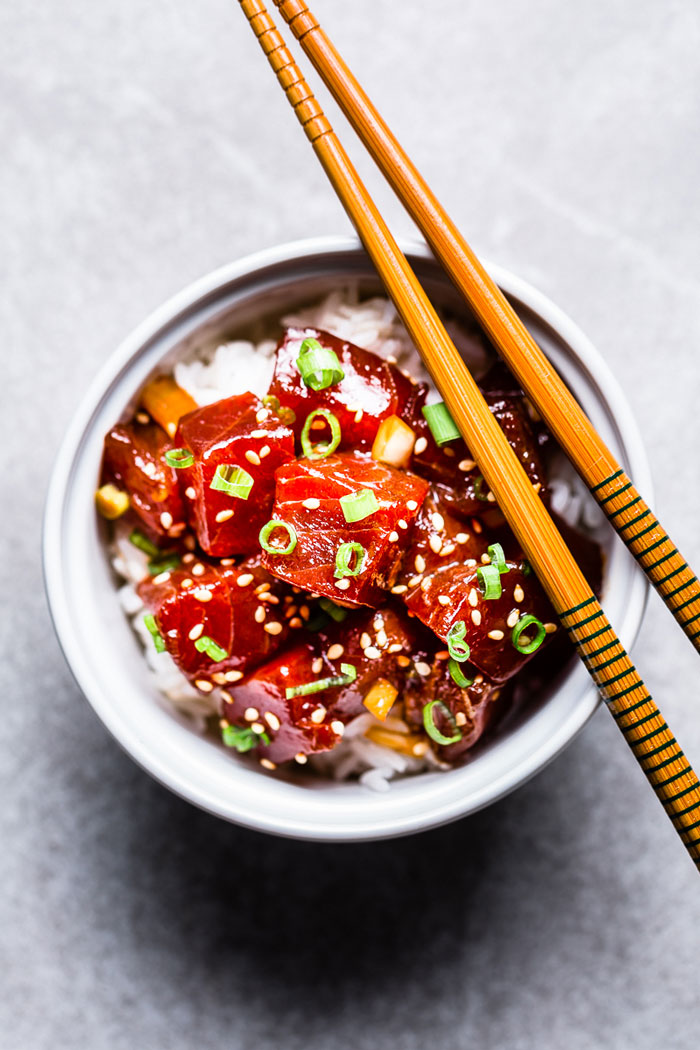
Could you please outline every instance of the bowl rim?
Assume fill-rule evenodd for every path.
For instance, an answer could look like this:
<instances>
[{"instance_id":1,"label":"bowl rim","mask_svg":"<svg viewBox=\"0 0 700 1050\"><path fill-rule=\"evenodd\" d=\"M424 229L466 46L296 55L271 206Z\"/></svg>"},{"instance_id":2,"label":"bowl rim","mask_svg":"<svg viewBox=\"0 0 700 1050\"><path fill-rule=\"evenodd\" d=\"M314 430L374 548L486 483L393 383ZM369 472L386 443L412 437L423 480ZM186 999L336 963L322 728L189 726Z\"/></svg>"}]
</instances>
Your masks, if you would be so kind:
<instances>
[{"instance_id":1,"label":"bowl rim","mask_svg":"<svg viewBox=\"0 0 700 1050\"><path fill-rule=\"evenodd\" d=\"M126 753L153 778L179 796L210 813L253 830L300 839L319 841L372 841L416 833L461 818L497 801L541 771L574 740L602 702L592 683L547 747L533 750L519 764L467 807L457 798L436 813L429 812L391 822L390 826L371 826L349 832L344 826L336 827L300 820L283 824L257 818L252 806L232 807L230 800L226 806L205 790L196 789L165 763L144 752L120 717L117 708L97 701L90 688L91 674L74 630L62 556L63 517L69 495L71 476L92 417L106 390L159 333L229 283L273 266L322 254L341 255L365 254L360 241L353 237L327 236L287 242L252 253L203 275L170 297L135 327L109 356L90 383L70 421L55 460L47 492L42 531L42 559L45 589L56 636L73 677L102 723ZM572 319L539 290L501 266L485 262L488 272L507 295L519 301L572 350L579 363L587 368L604 391L606 406L614 419L624 445L630 475L651 506L653 496L651 474L641 434L623 390L600 353ZM645 582L635 603L631 602L619 631L628 650L636 639L643 619L650 586ZM405 254L427 260L434 258L423 241L402 238L399 243Z\"/></svg>"}]
</instances>

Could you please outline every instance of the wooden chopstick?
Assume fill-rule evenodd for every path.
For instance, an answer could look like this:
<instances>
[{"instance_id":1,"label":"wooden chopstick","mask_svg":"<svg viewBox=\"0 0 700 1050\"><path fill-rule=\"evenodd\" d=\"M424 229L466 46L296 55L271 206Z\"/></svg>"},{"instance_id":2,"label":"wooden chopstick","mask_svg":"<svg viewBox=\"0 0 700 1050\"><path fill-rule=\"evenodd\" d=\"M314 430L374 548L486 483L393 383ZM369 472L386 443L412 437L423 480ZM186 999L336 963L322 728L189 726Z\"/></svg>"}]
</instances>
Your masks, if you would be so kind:
<instances>
[{"instance_id":1,"label":"wooden chopstick","mask_svg":"<svg viewBox=\"0 0 700 1050\"><path fill-rule=\"evenodd\" d=\"M583 478L618 534L641 566L696 649L700 652L700 583L693 572L540 349L502 292L495 284L391 132L303 0L273 0L307 55L455 284Z\"/></svg>"},{"instance_id":2,"label":"wooden chopstick","mask_svg":"<svg viewBox=\"0 0 700 1050\"><path fill-rule=\"evenodd\" d=\"M700 783L625 651L498 424L407 261L397 245L271 19L262 0L238 0L254 32L332 184L351 219L388 292L504 514L527 555L578 652L602 694L614 718L696 865L700 868Z\"/></svg>"}]
</instances>

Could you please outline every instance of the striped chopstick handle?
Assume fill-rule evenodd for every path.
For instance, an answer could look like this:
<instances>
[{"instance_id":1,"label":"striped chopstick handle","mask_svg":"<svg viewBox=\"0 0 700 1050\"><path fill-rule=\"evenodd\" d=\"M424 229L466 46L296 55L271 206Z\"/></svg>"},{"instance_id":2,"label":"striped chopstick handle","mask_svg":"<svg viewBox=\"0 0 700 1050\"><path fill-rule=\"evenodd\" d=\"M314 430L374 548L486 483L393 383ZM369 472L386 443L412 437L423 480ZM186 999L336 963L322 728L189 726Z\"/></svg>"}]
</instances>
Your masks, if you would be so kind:
<instances>
[{"instance_id":1,"label":"striped chopstick handle","mask_svg":"<svg viewBox=\"0 0 700 1050\"><path fill-rule=\"evenodd\" d=\"M591 491L609 520L644 571L696 649L700 652L700 584L691 569L622 469L618 469L602 481L591 486Z\"/></svg>"},{"instance_id":2,"label":"striped chopstick handle","mask_svg":"<svg viewBox=\"0 0 700 1050\"><path fill-rule=\"evenodd\" d=\"M693 770L606 617L596 598L592 596L577 606L559 613L560 619L602 695L608 708L696 865L700 870L700 784Z\"/></svg>"}]
</instances>

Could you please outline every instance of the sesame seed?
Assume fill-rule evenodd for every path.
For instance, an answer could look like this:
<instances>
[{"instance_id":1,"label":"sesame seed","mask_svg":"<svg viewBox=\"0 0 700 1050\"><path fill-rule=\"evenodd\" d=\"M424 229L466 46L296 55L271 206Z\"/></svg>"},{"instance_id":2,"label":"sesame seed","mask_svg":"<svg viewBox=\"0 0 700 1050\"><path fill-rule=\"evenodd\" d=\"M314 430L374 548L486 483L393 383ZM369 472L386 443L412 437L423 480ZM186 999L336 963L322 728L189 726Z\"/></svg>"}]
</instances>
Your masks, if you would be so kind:
<instances>
[{"instance_id":1,"label":"sesame seed","mask_svg":"<svg viewBox=\"0 0 700 1050\"><path fill-rule=\"evenodd\" d=\"M267 591L271 590L271 585L268 581L256 586L254 593L257 595L260 595Z\"/></svg>"},{"instance_id":2,"label":"sesame seed","mask_svg":"<svg viewBox=\"0 0 700 1050\"><path fill-rule=\"evenodd\" d=\"M266 602L272 604L279 604L280 600L278 596L268 592L263 592L258 595L261 602Z\"/></svg>"},{"instance_id":3,"label":"sesame seed","mask_svg":"<svg viewBox=\"0 0 700 1050\"><path fill-rule=\"evenodd\" d=\"M514 589L513 594L514 600L520 604L524 599L524 592L522 587L518 584Z\"/></svg>"},{"instance_id":4,"label":"sesame seed","mask_svg":"<svg viewBox=\"0 0 700 1050\"><path fill-rule=\"evenodd\" d=\"M442 650L435 653L434 656L435 660L441 661L449 659L450 654L448 650Z\"/></svg>"},{"instance_id":5,"label":"sesame seed","mask_svg":"<svg viewBox=\"0 0 700 1050\"><path fill-rule=\"evenodd\" d=\"M363 416L363 410L359 408L355 414L354 419L356 423L360 422Z\"/></svg>"},{"instance_id":6,"label":"sesame seed","mask_svg":"<svg viewBox=\"0 0 700 1050\"><path fill-rule=\"evenodd\" d=\"M473 607L476 607L478 603L478 593L475 588L472 587L469 592L468 600L470 605Z\"/></svg>"},{"instance_id":7,"label":"sesame seed","mask_svg":"<svg viewBox=\"0 0 700 1050\"><path fill-rule=\"evenodd\" d=\"M233 670L225 672L225 678L227 682L233 683L239 681L243 677L243 673L239 670Z\"/></svg>"},{"instance_id":8,"label":"sesame seed","mask_svg":"<svg viewBox=\"0 0 700 1050\"><path fill-rule=\"evenodd\" d=\"M350 586L350 582L346 577L335 582L335 587L340 590L347 590Z\"/></svg>"},{"instance_id":9,"label":"sesame seed","mask_svg":"<svg viewBox=\"0 0 700 1050\"><path fill-rule=\"evenodd\" d=\"M540 494L539 493L542 487L540 482L538 482L533 485L534 490L536 494Z\"/></svg>"},{"instance_id":10,"label":"sesame seed","mask_svg":"<svg viewBox=\"0 0 700 1050\"><path fill-rule=\"evenodd\" d=\"M191 571L193 576L199 576L203 575L205 571L205 567L202 563L198 563L193 566Z\"/></svg>"},{"instance_id":11,"label":"sesame seed","mask_svg":"<svg viewBox=\"0 0 700 1050\"><path fill-rule=\"evenodd\" d=\"M317 498L308 498L304 500L302 505L307 509L314 510L318 509L320 506L320 500Z\"/></svg>"},{"instance_id":12,"label":"sesame seed","mask_svg":"<svg viewBox=\"0 0 700 1050\"><path fill-rule=\"evenodd\" d=\"M220 560L220 565L224 567L231 567L234 563L234 558L224 558Z\"/></svg>"},{"instance_id":13,"label":"sesame seed","mask_svg":"<svg viewBox=\"0 0 700 1050\"><path fill-rule=\"evenodd\" d=\"M192 551L195 549L195 539L193 535L185 535L183 542L187 550Z\"/></svg>"},{"instance_id":14,"label":"sesame seed","mask_svg":"<svg viewBox=\"0 0 700 1050\"><path fill-rule=\"evenodd\" d=\"M190 553L186 553L182 559L183 564L187 565L192 563L195 559L194 554Z\"/></svg>"},{"instance_id":15,"label":"sesame seed","mask_svg":"<svg viewBox=\"0 0 700 1050\"><path fill-rule=\"evenodd\" d=\"M412 500L408 500L406 505L408 510L413 511L417 509L418 505L417 501L410 499Z\"/></svg>"},{"instance_id":16,"label":"sesame seed","mask_svg":"<svg viewBox=\"0 0 700 1050\"><path fill-rule=\"evenodd\" d=\"M260 605L256 608L254 615L255 622L260 623L264 622L266 615L266 610L264 606Z\"/></svg>"},{"instance_id":17,"label":"sesame seed","mask_svg":"<svg viewBox=\"0 0 700 1050\"><path fill-rule=\"evenodd\" d=\"M327 709L323 705L319 705L311 714L310 717L312 722L319 724L323 721L327 713Z\"/></svg>"},{"instance_id":18,"label":"sesame seed","mask_svg":"<svg viewBox=\"0 0 700 1050\"><path fill-rule=\"evenodd\" d=\"M549 634L554 633L557 629L557 625L553 623L547 623L543 625L546 633Z\"/></svg>"},{"instance_id":19,"label":"sesame seed","mask_svg":"<svg viewBox=\"0 0 700 1050\"><path fill-rule=\"evenodd\" d=\"M308 759L306 755L302 753L298 753L298 754L294 756L294 761L301 765L308 763Z\"/></svg>"},{"instance_id":20,"label":"sesame seed","mask_svg":"<svg viewBox=\"0 0 700 1050\"><path fill-rule=\"evenodd\" d=\"M412 588L416 587L421 581L422 577L419 575L415 575L409 579L408 586Z\"/></svg>"},{"instance_id":21,"label":"sesame seed","mask_svg":"<svg viewBox=\"0 0 700 1050\"><path fill-rule=\"evenodd\" d=\"M453 449L445 447L443 450L444 455L449 458L454 458L455 454L455 452Z\"/></svg>"},{"instance_id":22,"label":"sesame seed","mask_svg":"<svg viewBox=\"0 0 700 1050\"><path fill-rule=\"evenodd\" d=\"M376 633L384 627L384 621L382 615L377 615L373 621L373 628Z\"/></svg>"},{"instance_id":23,"label":"sesame seed","mask_svg":"<svg viewBox=\"0 0 700 1050\"><path fill-rule=\"evenodd\" d=\"M257 439L264 438L268 437L268 432L264 430L258 430L252 431L250 436Z\"/></svg>"},{"instance_id":24,"label":"sesame seed","mask_svg":"<svg viewBox=\"0 0 700 1050\"><path fill-rule=\"evenodd\" d=\"M265 731L265 728L263 724L259 722L255 722L250 727L253 732L259 735Z\"/></svg>"},{"instance_id":25,"label":"sesame seed","mask_svg":"<svg viewBox=\"0 0 700 1050\"><path fill-rule=\"evenodd\" d=\"M436 532L441 532L444 528L444 518L440 513L436 512L431 515L431 521L434 528Z\"/></svg>"},{"instance_id":26,"label":"sesame seed","mask_svg":"<svg viewBox=\"0 0 700 1050\"><path fill-rule=\"evenodd\" d=\"M167 637L177 638L179 633L177 629L172 629L167 632Z\"/></svg>"},{"instance_id":27,"label":"sesame seed","mask_svg":"<svg viewBox=\"0 0 700 1050\"><path fill-rule=\"evenodd\" d=\"M302 605L299 610L299 614L303 620L308 620L310 616L310 610L308 605Z\"/></svg>"},{"instance_id":28,"label":"sesame seed","mask_svg":"<svg viewBox=\"0 0 700 1050\"><path fill-rule=\"evenodd\" d=\"M481 622L481 615L480 610L474 609L471 614L471 618L474 625L478 626Z\"/></svg>"},{"instance_id":29,"label":"sesame seed","mask_svg":"<svg viewBox=\"0 0 700 1050\"><path fill-rule=\"evenodd\" d=\"M458 726L464 726L467 722L467 718L465 712L460 711L455 714L455 721Z\"/></svg>"},{"instance_id":30,"label":"sesame seed","mask_svg":"<svg viewBox=\"0 0 700 1050\"><path fill-rule=\"evenodd\" d=\"M391 588L391 593L396 595L400 595L405 593L408 589L407 585L400 584L402 585L397 585Z\"/></svg>"},{"instance_id":31,"label":"sesame seed","mask_svg":"<svg viewBox=\"0 0 700 1050\"><path fill-rule=\"evenodd\" d=\"M384 629L380 629L376 635L376 641L378 646L382 647L386 647L388 643L388 637Z\"/></svg>"},{"instance_id":32,"label":"sesame seed","mask_svg":"<svg viewBox=\"0 0 700 1050\"><path fill-rule=\"evenodd\" d=\"M421 573L425 571L426 565L425 559L422 555L418 554L414 560L414 565L417 573Z\"/></svg>"},{"instance_id":33,"label":"sesame seed","mask_svg":"<svg viewBox=\"0 0 700 1050\"><path fill-rule=\"evenodd\" d=\"M294 616L289 620L289 624L290 628L294 629L298 629L303 626L303 622L300 617Z\"/></svg>"},{"instance_id":34,"label":"sesame seed","mask_svg":"<svg viewBox=\"0 0 700 1050\"><path fill-rule=\"evenodd\" d=\"M345 726L343 722L339 720L334 720L331 724L331 728L336 735L341 736L343 735L345 730Z\"/></svg>"},{"instance_id":35,"label":"sesame seed","mask_svg":"<svg viewBox=\"0 0 700 1050\"><path fill-rule=\"evenodd\" d=\"M463 472L468 472L474 469L475 465L475 461L468 459L462 459L458 465L458 469Z\"/></svg>"},{"instance_id":36,"label":"sesame seed","mask_svg":"<svg viewBox=\"0 0 700 1050\"><path fill-rule=\"evenodd\" d=\"M327 654L328 659L333 660L337 659L343 655L344 649L343 645L336 643L329 647Z\"/></svg>"},{"instance_id":37,"label":"sesame seed","mask_svg":"<svg viewBox=\"0 0 700 1050\"><path fill-rule=\"evenodd\" d=\"M442 548L440 554L441 557L445 557L453 553L456 549L454 543L446 543Z\"/></svg>"},{"instance_id":38,"label":"sesame seed","mask_svg":"<svg viewBox=\"0 0 700 1050\"><path fill-rule=\"evenodd\" d=\"M398 532L394 531L393 531L389 534L388 538L390 542L395 542L398 540L399 536L398 537Z\"/></svg>"},{"instance_id":39,"label":"sesame seed","mask_svg":"<svg viewBox=\"0 0 700 1050\"><path fill-rule=\"evenodd\" d=\"M225 674L221 672L216 673L212 674L212 680L218 685L224 685L226 681Z\"/></svg>"},{"instance_id":40,"label":"sesame seed","mask_svg":"<svg viewBox=\"0 0 700 1050\"><path fill-rule=\"evenodd\" d=\"M421 454L426 450L428 442L426 438L421 436L416 440L414 448L414 452L417 456Z\"/></svg>"},{"instance_id":41,"label":"sesame seed","mask_svg":"<svg viewBox=\"0 0 700 1050\"><path fill-rule=\"evenodd\" d=\"M323 667L323 660L320 656L313 661L311 666L313 673L318 674L322 671Z\"/></svg>"},{"instance_id":42,"label":"sesame seed","mask_svg":"<svg viewBox=\"0 0 700 1050\"><path fill-rule=\"evenodd\" d=\"M251 722L256 722L259 718L259 713L258 708L250 707L245 710L244 715L245 720Z\"/></svg>"},{"instance_id":43,"label":"sesame seed","mask_svg":"<svg viewBox=\"0 0 700 1050\"><path fill-rule=\"evenodd\" d=\"M455 536L456 541L460 544L464 544L468 542L469 538L468 534L461 532Z\"/></svg>"},{"instance_id":44,"label":"sesame seed","mask_svg":"<svg viewBox=\"0 0 700 1050\"><path fill-rule=\"evenodd\" d=\"M193 641L199 638L202 634L204 625L200 623L192 627L188 635L189 639Z\"/></svg>"},{"instance_id":45,"label":"sesame seed","mask_svg":"<svg viewBox=\"0 0 700 1050\"><path fill-rule=\"evenodd\" d=\"M408 524L405 519L401 518L400 520L399 518L398 524L400 529L405 530L408 528Z\"/></svg>"},{"instance_id":46,"label":"sesame seed","mask_svg":"<svg viewBox=\"0 0 700 1050\"><path fill-rule=\"evenodd\" d=\"M282 632L283 626L280 622L274 621L265 624L264 629L268 634L273 635L277 635Z\"/></svg>"},{"instance_id":47,"label":"sesame seed","mask_svg":"<svg viewBox=\"0 0 700 1050\"><path fill-rule=\"evenodd\" d=\"M490 564L491 559L489 555L485 553L481 555L481 559L482 564Z\"/></svg>"},{"instance_id":48,"label":"sesame seed","mask_svg":"<svg viewBox=\"0 0 700 1050\"><path fill-rule=\"evenodd\" d=\"M475 567L478 563L477 563L476 559L467 559L465 562L465 567L471 568Z\"/></svg>"},{"instance_id":49,"label":"sesame seed","mask_svg":"<svg viewBox=\"0 0 700 1050\"><path fill-rule=\"evenodd\" d=\"M156 464L152 462L147 462L143 468L143 472L149 477L153 478L157 472Z\"/></svg>"},{"instance_id":50,"label":"sesame seed","mask_svg":"<svg viewBox=\"0 0 700 1050\"><path fill-rule=\"evenodd\" d=\"M144 425L149 423L150 419L149 415L146 412L140 411L136 413L136 421Z\"/></svg>"},{"instance_id":51,"label":"sesame seed","mask_svg":"<svg viewBox=\"0 0 700 1050\"><path fill-rule=\"evenodd\" d=\"M429 749L429 744L425 741L419 741L413 745L412 750L413 755L417 757L422 757L428 753Z\"/></svg>"},{"instance_id":52,"label":"sesame seed","mask_svg":"<svg viewBox=\"0 0 700 1050\"><path fill-rule=\"evenodd\" d=\"M161 525L167 530L173 525L173 519L172 514L166 511L161 513L160 518Z\"/></svg>"},{"instance_id":53,"label":"sesame seed","mask_svg":"<svg viewBox=\"0 0 700 1050\"><path fill-rule=\"evenodd\" d=\"M476 519L472 519L472 525L473 531L477 533L477 534L481 534L483 530L480 521L479 523Z\"/></svg>"},{"instance_id":54,"label":"sesame seed","mask_svg":"<svg viewBox=\"0 0 700 1050\"><path fill-rule=\"evenodd\" d=\"M212 691L213 687L212 683L206 680L202 679L196 679L195 682L195 686L200 690L207 693Z\"/></svg>"},{"instance_id":55,"label":"sesame seed","mask_svg":"<svg viewBox=\"0 0 700 1050\"><path fill-rule=\"evenodd\" d=\"M155 584L161 584L168 581L170 578L170 574L169 570L159 574L154 577L152 582Z\"/></svg>"},{"instance_id":56,"label":"sesame seed","mask_svg":"<svg viewBox=\"0 0 700 1050\"><path fill-rule=\"evenodd\" d=\"M275 714L271 712L266 712L263 717L270 728L274 731L279 731L281 724L279 718Z\"/></svg>"},{"instance_id":57,"label":"sesame seed","mask_svg":"<svg viewBox=\"0 0 700 1050\"><path fill-rule=\"evenodd\" d=\"M388 647L388 652L391 654L401 651L403 647L401 643L394 643Z\"/></svg>"},{"instance_id":58,"label":"sesame seed","mask_svg":"<svg viewBox=\"0 0 700 1050\"><path fill-rule=\"evenodd\" d=\"M397 657L397 663L400 667L404 668L410 666L410 659L402 654Z\"/></svg>"},{"instance_id":59,"label":"sesame seed","mask_svg":"<svg viewBox=\"0 0 700 1050\"><path fill-rule=\"evenodd\" d=\"M496 498L495 494L491 491L490 490L487 494L486 499L488 502L494 503L496 502Z\"/></svg>"},{"instance_id":60,"label":"sesame seed","mask_svg":"<svg viewBox=\"0 0 700 1050\"><path fill-rule=\"evenodd\" d=\"M504 636L504 631L496 629L489 632L488 637L495 641L499 641L503 640Z\"/></svg>"},{"instance_id":61,"label":"sesame seed","mask_svg":"<svg viewBox=\"0 0 700 1050\"><path fill-rule=\"evenodd\" d=\"M364 655L369 659L378 659L381 657L381 653L379 649L374 646L370 645L364 649Z\"/></svg>"},{"instance_id":62,"label":"sesame seed","mask_svg":"<svg viewBox=\"0 0 700 1050\"><path fill-rule=\"evenodd\" d=\"M285 617L290 618L294 616L298 613L298 607L293 604L289 605L285 611ZM290 600L291 600L289 594L285 598L285 603Z\"/></svg>"},{"instance_id":63,"label":"sesame seed","mask_svg":"<svg viewBox=\"0 0 700 1050\"><path fill-rule=\"evenodd\" d=\"M269 445L266 445L261 448L259 452L259 456L261 460L269 455L271 450Z\"/></svg>"},{"instance_id":64,"label":"sesame seed","mask_svg":"<svg viewBox=\"0 0 700 1050\"><path fill-rule=\"evenodd\" d=\"M256 414L256 421L261 423L267 420L270 414L268 409L264 408L258 410Z\"/></svg>"},{"instance_id":65,"label":"sesame seed","mask_svg":"<svg viewBox=\"0 0 700 1050\"><path fill-rule=\"evenodd\" d=\"M437 554L439 553L442 547L442 540L440 536L435 533L430 535L429 541L429 545L432 551Z\"/></svg>"},{"instance_id":66,"label":"sesame seed","mask_svg":"<svg viewBox=\"0 0 700 1050\"><path fill-rule=\"evenodd\" d=\"M513 609L509 615L506 621L506 625L510 628L514 627L517 623L520 617L520 613L519 609Z\"/></svg>"},{"instance_id":67,"label":"sesame seed","mask_svg":"<svg viewBox=\"0 0 700 1050\"><path fill-rule=\"evenodd\" d=\"M474 680L474 684L478 685L482 683L484 679L483 680L483 675L477 675Z\"/></svg>"},{"instance_id":68,"label":"sesame seed","mask_svg":"<svg viewBox=\"0 0 700 1050\"><path fill-rule=\"evenodd\" d=\"M254 578L252 574L248 573L244 573L239 576L237 580L237 585L240 587L245 587L252 583Z\"/></svg>"},{"instance_id":69,"label":"sesame seed","mask_svg":"<svg viewBox=\"0 0 700 1050\"><path fill-rule=\"evenodd\" d=\"M269 770L273 772L277 768L276 764L266 757L259 758L260 765Z\"/></svg>"},{"instance_id":70,"label":"sesame seed","mask_svg":"<svg viewBox=\"0 0 700 1050\"><path fill-rule=\"evenodd\" d=\"M445 595L439 595L437 599L440 605L446 606L450 604L451 600L449 596Z\"/></svg>"},{"instance_id":71,"label":"sesame seed","mask_svg":"<svg viewBox=\"0 0 700 1050\"><path fill-rule=\"evenodd\" d=\"M245 457L247 461L254 465L260 465L260 457L254 450L249 450L245 452Z\"/></svg>"},{"instance_id":72,"label":"sesame seed","mask_svg":"<svg viewBox=\"0 0 700 1050\"><path fill-rule=\"evenodd\" d=\"M371 637L367 632L362 632L360 639L360 647L364 650L372 644Z\"/></svg>"},{"instance_id":73,"label":"sesame seed","mask_svg":"<svg viewBox=\"0 0 700 1050\"><path fill-rule=\"evenodd\" d=\"M195 589L192 593L194 598L199 601L205 603L211 601L213 596L209 589L203 587ZM183 581L183 588L186 581Z\"/></svg>"},{"instance_id":74,"label":"sesame seed","mask_svg":"<svg viewBox=\"0 0 700 1050\"><path fill-rule=\"evenodd\" d=\"M190 577L183 579L180 585L182 590L186 590L194 586L194 582ZM207 601L205 600L209 600L205 598L201 600Z\"/></svg>"},{"instance_id":75,"label":"sesame seed","mask_svg":"<svg viewBox=\"0 0 700 1050\"><path fill-rule=\"evenodd\" d=\"M426 577L421 583L420 588L423 593L427 592L430 588L432 581L432 577Z\"/></svg>"},{"instance_id":76,"label":"sesame seed","mask_svg":"<svg viewBox=\"0 0 700 1050\"><path fill-rule=\"evenodd\" d=\"M430 674L431 670L430 665L424 662L420 661L415 663L415 668L418 674L424 677L426 677Z\"/></svg>"}]
</instances>

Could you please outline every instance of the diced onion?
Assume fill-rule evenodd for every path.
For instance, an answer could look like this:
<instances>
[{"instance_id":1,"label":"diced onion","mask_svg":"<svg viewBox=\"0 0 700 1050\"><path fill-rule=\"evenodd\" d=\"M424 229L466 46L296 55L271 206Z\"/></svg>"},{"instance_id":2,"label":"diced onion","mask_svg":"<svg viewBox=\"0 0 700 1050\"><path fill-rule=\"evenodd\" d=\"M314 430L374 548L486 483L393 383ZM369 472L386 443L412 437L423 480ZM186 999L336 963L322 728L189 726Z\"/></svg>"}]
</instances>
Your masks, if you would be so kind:
<instances>
[{"instance_id":1,"label":"diced onion","mask_svg":"<svg viewBox=\"0 0 700 1050\"><path fill-rule=\"evenodd\" d=\"M396 415L392 415L381 421L372 448L371 455L374 460L399 468L405 468L410 461L416 438L414 430Z\"/></svg>"},{"instance_id":2,"label":"diced onion","mask_svg":"<svg viewBox=\"0 0 700 1050\"><path fill-rule=\"evenodd\" d=\"M380 678L376 681L363 699L364 706L379 720L384 721L395 701L398 694L398 690L392 683L385 679Z\"/></svg>"},{"instance_id":3,"label":"diced onion","mask_svg":"<svg viewBox=\"0 0 700 1050\"><path fill-rule=\"evenodd\" d=\"M129 509L130 503L130 499L128 493L119 489L115 486L111 484L105 484L97 490L95 497L97 508L102 517L108 520L114 520L121 516Z\"/></svg>"}]
</instances>

